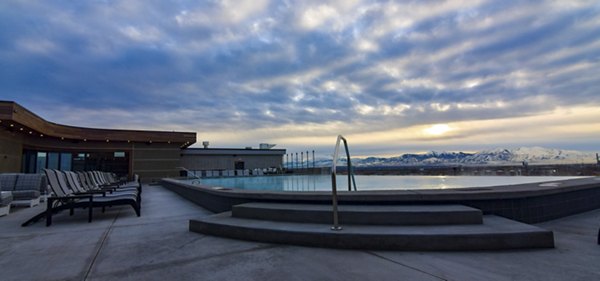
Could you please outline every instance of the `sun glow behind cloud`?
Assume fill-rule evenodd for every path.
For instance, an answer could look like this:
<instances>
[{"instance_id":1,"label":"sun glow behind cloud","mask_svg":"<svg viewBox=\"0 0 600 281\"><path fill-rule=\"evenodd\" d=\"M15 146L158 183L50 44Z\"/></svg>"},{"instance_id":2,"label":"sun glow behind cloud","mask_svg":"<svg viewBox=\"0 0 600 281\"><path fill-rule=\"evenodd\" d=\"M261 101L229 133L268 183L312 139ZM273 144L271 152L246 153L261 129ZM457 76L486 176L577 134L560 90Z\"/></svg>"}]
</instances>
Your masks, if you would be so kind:
<instances>
[{"instance_id":1,"label":"sun glow behind cloud","mask_svg":"<svg viewBox=\"0 0 600 281\"><path fill-rule=\"evenodd\" d=\"M246 139L259 139L265 136L274 143L285 144L287 148L294 150L301 150L307 147L316 148L325 153L332 149L335 142L335 135L330 132L340 132L350 141L351 147L375 147L375 150L356 150L357 155L369 156L371 151L377 151L379 155L399 155L392 148L399 148L404 152L418 152L443 149L460 149L464 151L473 151L484 148L494 148L506 145L513 147L524 145L534 145L552 140L552 146L560 147L569 144L585 143L591 141L595 141L600 133L600 107L578 107L574 108L559 108L537 116L514 117L485 120L461 121L444 124L418 125L386 130L364 130L364 124L349 125L342 122L335 122L307 125L277 126L270 128L247 130L242 132L222 131L216 131L200 134L202 138L216 140L215 145L232 145ZM557 139L556 135L567 135L571 137L567 140Z\"/></svg>"},{"instance_id":2,"label":"sun glow behind cloud","mask_svg":"<svg viewBox=\"0 0 600 281\"><path fill-rule=\"evenodd\" d=\"M426 134L434 136L439 136L443 135L451 130L451 128L446 124L435 124L435 125L423 130Z\"/></svg>"}]
</instances>

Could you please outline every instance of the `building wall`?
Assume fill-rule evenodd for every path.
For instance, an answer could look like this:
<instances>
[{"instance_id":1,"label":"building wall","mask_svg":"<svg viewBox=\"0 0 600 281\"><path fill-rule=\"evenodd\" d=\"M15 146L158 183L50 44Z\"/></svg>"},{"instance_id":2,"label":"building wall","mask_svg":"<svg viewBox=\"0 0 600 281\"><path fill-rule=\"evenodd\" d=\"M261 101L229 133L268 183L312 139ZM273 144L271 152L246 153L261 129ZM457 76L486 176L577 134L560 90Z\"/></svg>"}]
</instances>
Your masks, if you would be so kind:
<instances>
[{"instance_id":1,"label":"building wall","mask_svg":"<svg viewBox=\"0 0 600 281\"><path fill-rule=\"evenodd\" d=\"M22 170L23 154L27 156L26 164L34 163L23 169L29 172L38 170L47 166L69 169L69 165L61 165L71 158L71 168L80 169L101 169L117 171L122 174L139 174L145 182L154 181L163 177L177 176L180 166L181 148L187 147L196 142L196 132L190 132L131 130L88 128L63 125L47 121L34 113L14 102L0 100L0 172L18 172ZM112 154L110 152L126 152Z\"/></svg>"},{"instance_id":2,"label":"building wall","mask_svg":"<svg viewBox=\"0 0 600 281\"><path fill-rule=\"evenodd\" d=\"M74 153L85 152L113 152L120 151L129 153L129 175L138 174L141 178L143 182L153 182L165 177L177 177L179 174L181 148L177 145L173 144L155 143L151 144L141 143L113 142L97 142L89 141L85 142L81 141L75 142L51 138L29 137L17 132L11 132L4 130L0 130L0 172L21 172L23 150L27 149L35 151L52 152L70 152Z\"/></svg>"},{"instance_id":3,"label":"building wall","mask_svg":"<svg viewBox=\"0 0 600 281\"><path fill-rule=\"evenodd\" d=\"M266 168L275 167L281 167L282 163L282 155L183 155L181 158L181 166L193 171L200 170L231 170L235 169L235 164L238 160L244 162L244 168L247 169Z\"/></svg>"},{"instance_id":4,"label":"building wall","mask_svg":"<svg viewBox=\"0 0 600 281\"><path fill-rule=\"evenodd\" d=\"M181 148L162 144L153 144L149 145L145 144L138 144L134 146L130 155L131 165L130 170L132 170L134 174L138 174L144 182L155 182L165 177L178 177L180 169L177 167L181 167L181 161L180 156L181 152Z\"/></svg>"},{"instance_id":5,"label":"building wall","mask_svg":"<svg viewBox=\"0 0 600 281\"><path fill-rule=\"evenodd\" d=\"M11 173L20 172L21 168L22 154L23 146L22 141L22 137L17 133L11 132L1 129L0 130L0 173Z\"/></svg>"}]
</instances>

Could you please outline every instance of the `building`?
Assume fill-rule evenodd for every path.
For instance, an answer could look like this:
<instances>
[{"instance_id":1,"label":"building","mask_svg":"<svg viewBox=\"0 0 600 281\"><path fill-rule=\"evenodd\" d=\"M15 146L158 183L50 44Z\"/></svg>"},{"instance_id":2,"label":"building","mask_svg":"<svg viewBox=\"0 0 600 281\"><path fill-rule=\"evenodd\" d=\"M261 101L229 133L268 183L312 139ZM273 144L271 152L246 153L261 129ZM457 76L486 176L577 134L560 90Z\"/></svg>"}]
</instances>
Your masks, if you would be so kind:
<instances>
[{"instance_id":1,"label":"building","mask_svg":"<svg viewBox=\"0 0 600 281\"><path fill-rule=\"evenodd\" d=\"M261 148L257 149L249 148L240 149L224 148L206 148L190 148L182 150L181 162L182 166L191 171L214 170L239 170L250 169L248 170L267 168L282 168L283 157L286 153L286 149L279 149Z\"/></svg>"},{"instance_id":2,"label":"building","mask_svg":"<svg viewBox=\"0 0 600 281\"><path fill-rule=\"evenodd\" d=\"M260 149L208 148L208 142L204 143L205 149L187 148L196 142L196 132L159 131L86 128L58 124L47 121L27 109L12 101L0 101L0 173L10 172L39 173L45 168L76 171L99 170L113 172L121 176L132 176L137 173L145 183L155 181L161 178L179 176L182 167L189 170L225 170L267 168L281 168L285 149L270 149L271 146L262 144Z\"/></svg>"},{"instance_id":3,"label":"building","mask_svg":"<svg viewBox=\"0 0 600 281\"><path fill-rule=\"evenodd\" d=\"M153 181L160 178L178 176L181 156L181 150L196 142L196 132L175 132L103 129L76 127L58 124L47 121L14 102L8 101L0 101L0 172L14 172L37 173L46 168L77 171L82 170L99 170L115 172L119 175L131 176L136 173L146 182Z\"/></svg>"}]
</instances>

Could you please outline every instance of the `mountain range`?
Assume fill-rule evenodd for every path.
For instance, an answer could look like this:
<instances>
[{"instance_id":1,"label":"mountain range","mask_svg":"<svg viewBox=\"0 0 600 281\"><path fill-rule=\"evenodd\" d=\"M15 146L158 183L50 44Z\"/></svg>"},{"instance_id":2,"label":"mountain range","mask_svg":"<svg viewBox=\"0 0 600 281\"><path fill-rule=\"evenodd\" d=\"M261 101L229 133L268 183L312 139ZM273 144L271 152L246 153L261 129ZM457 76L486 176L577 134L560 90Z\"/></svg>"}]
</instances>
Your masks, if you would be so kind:
<instances>
[{"instance_id":1,"label":"mountain range","mask_svg":"<svg viewBox=\"0 0 600 281\"><path fill-rule=\"evenodd\" d=\"M505 149L501 148L490 150L485 150L473 153L457 152L436 152L434 151L422 154L404 154L399 156L386 158L382 157L352 158L352 162L353 166L398 166L441 165L510 165L527 163L528 164L567 164L596 163L596 153L567 150L554 149L539 147L522 147L514 149ZM331 166L332 160L330 159L316 160L315 166ZM346 158L342 158L338 161L338 165L343 166L346 162Z\"/></svg>"}]
</instances>

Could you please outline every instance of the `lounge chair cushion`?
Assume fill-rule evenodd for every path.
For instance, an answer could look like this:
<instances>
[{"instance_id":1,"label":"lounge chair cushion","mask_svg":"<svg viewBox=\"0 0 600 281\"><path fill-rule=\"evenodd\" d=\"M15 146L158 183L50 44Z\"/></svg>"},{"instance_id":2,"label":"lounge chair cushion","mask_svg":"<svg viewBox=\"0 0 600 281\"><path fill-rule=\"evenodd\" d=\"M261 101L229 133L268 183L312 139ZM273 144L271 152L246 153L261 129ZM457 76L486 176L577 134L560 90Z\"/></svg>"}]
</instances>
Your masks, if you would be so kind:
<instances>
[{"instance_id":1,"label":"lounge chair cushion","mask_svg":"<svg viewBox=\"0 0 600 281\"><path fill-rule=\"evenodd\" d=\"M17 174L0 174L0 186L2 189L2 191L12 191L14 188L17 178Z\"/></svg>"},{"instance_id":2,"label":"lounge chair cushion","mask_svg":"<svg viewBox=\"0 0 600 281\"><path fill-rule=\"evenodd\" d=\"M28 200L35 199L40 197L40 191L38 190L16 190L11 192L14 200Z\"/></svg>"},{"instance_id":3,"label":"lounge chair cushion","mask_svg":"<svg viewBox=\"0 0 600 281\"><path fill-rule=\"evenodd\" d=\"M42 175L38 174L20 174L17 179L14 190L16 191L19 190L36 190L39 194L41 183L42 185Z\"/></svg>"}]
</instances>

